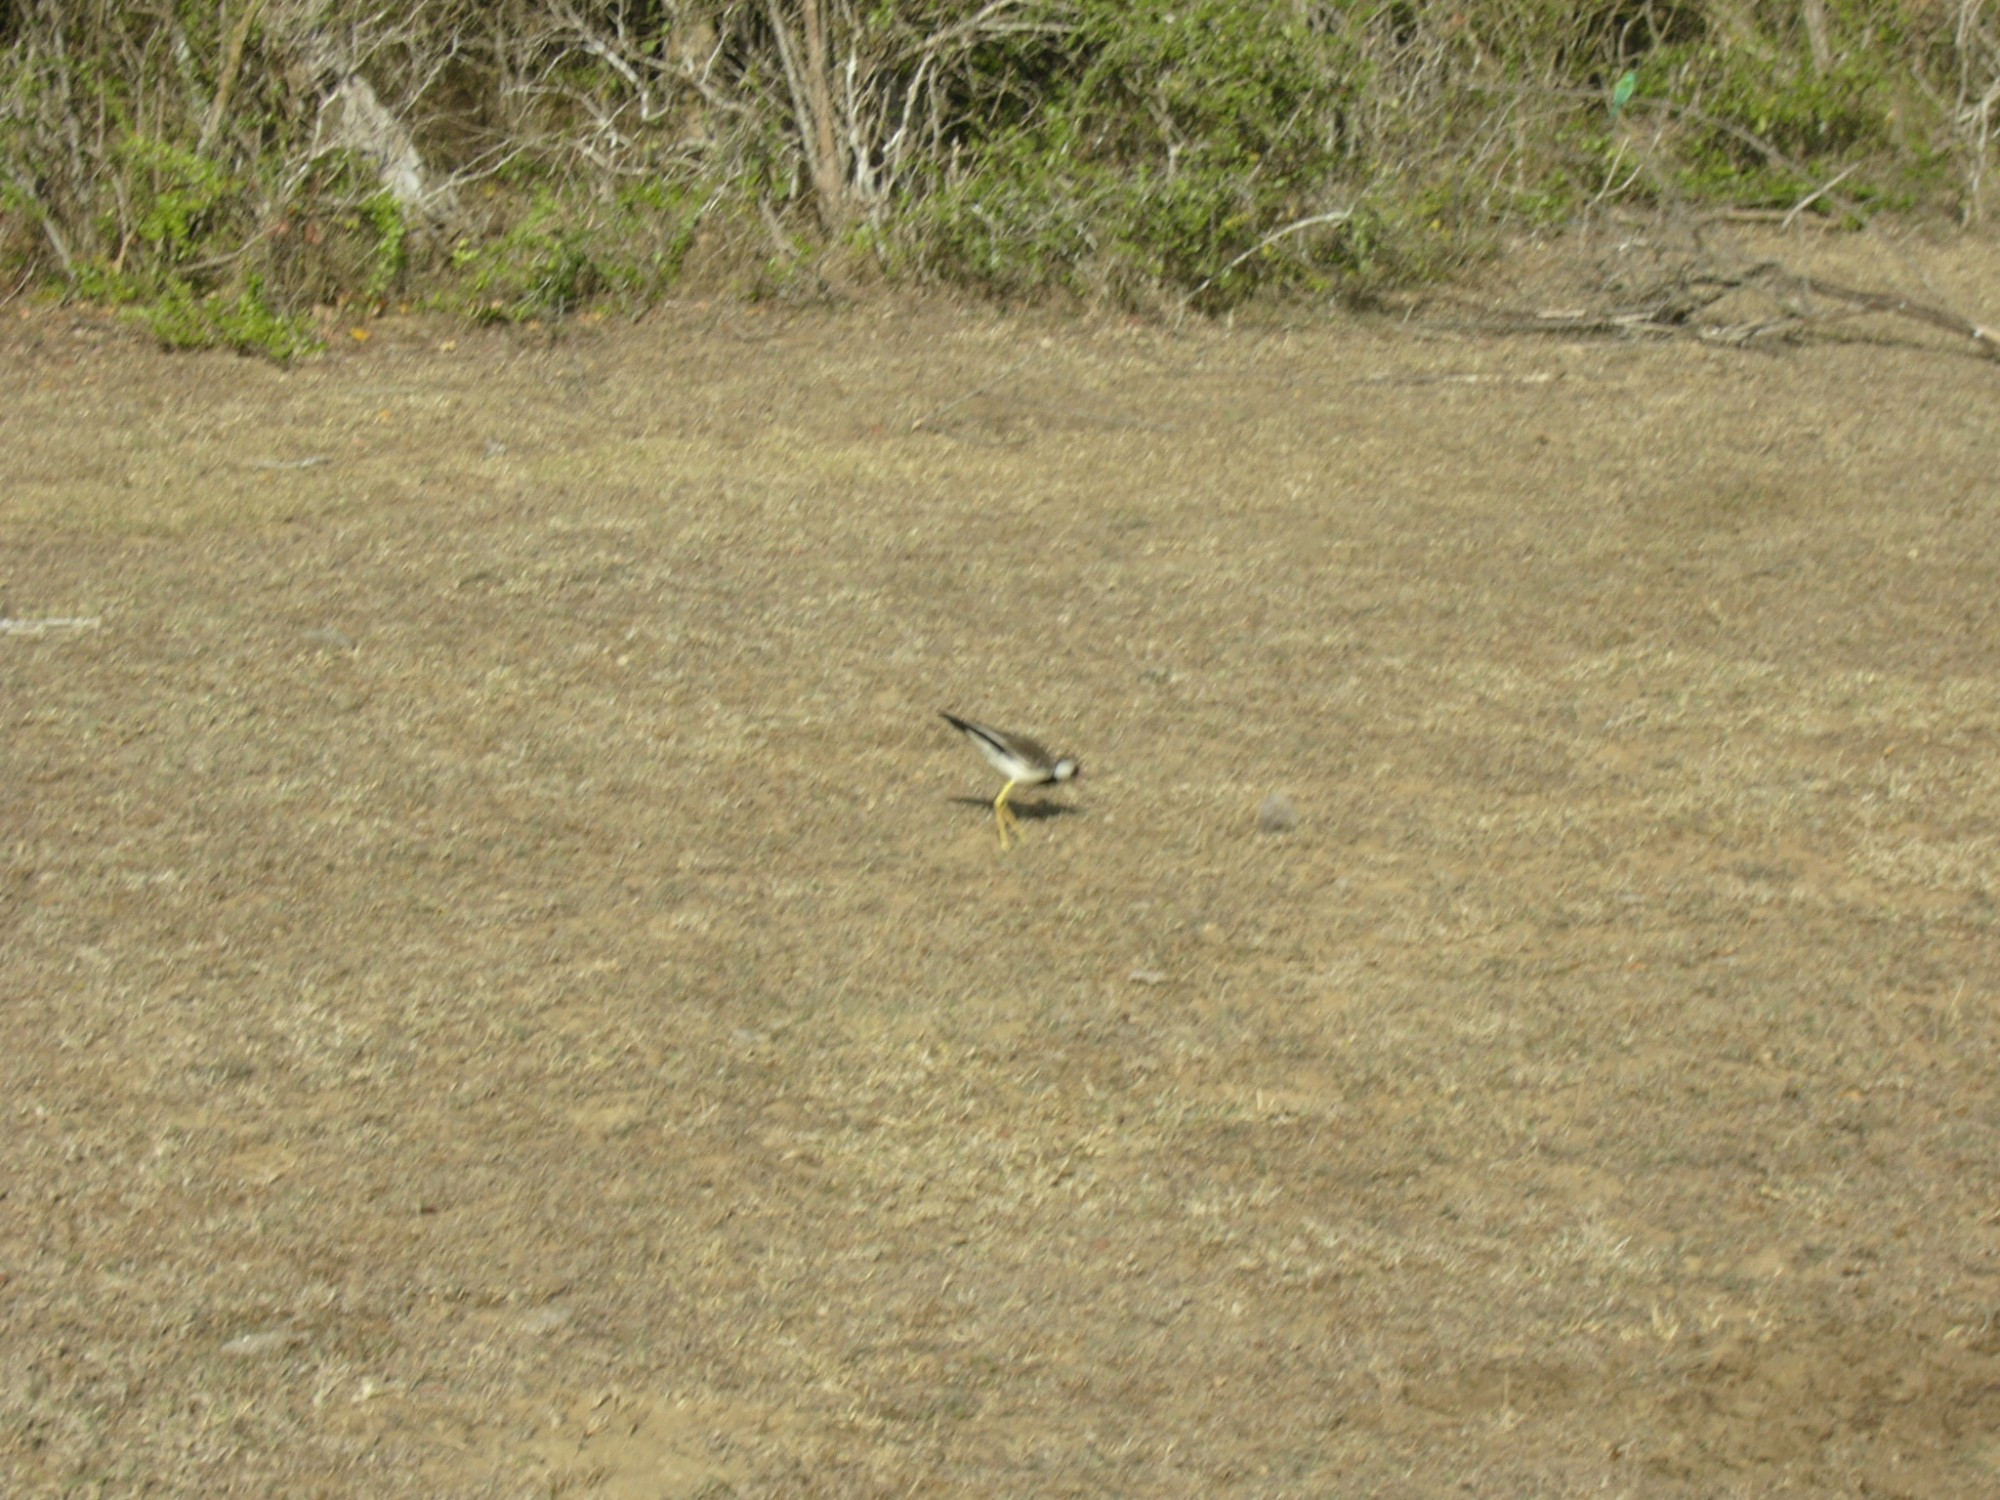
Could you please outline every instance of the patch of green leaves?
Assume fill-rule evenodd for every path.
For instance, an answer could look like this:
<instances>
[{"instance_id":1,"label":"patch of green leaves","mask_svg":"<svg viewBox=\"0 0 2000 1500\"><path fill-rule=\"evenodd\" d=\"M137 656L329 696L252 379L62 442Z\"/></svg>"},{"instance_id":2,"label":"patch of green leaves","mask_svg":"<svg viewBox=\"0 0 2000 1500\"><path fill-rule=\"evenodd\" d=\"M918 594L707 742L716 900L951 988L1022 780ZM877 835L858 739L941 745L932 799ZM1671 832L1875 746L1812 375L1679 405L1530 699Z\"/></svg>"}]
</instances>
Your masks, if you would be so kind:
<instances>
[{"instance_id":1,"label":"patch of green leaves","mask_svg":"<svg viewBox=\"0 0 2000 1500\"><path fill-rule=\"evenodd\" d=\"M907 208L930 273L1013 296L1057 287L1087 297L1139 305L1163 294L1225 308L1262 286L1334 268L1341 258L1339 229L1282 237L1285 227L1330 209L1349 157L1340 110L1362 68L1351 52L1332 38L1309 31L1290 4L1094 0L1055 56L1045 45L993 63L1016 67L1024 77L1018 98L1043 90L1042 104L961 140L961 168Z\"/></svg>"},{"instance_id":2,"label":"patch of green leaves","mask_svg":"<svg viewBox=\"0 0 2000 1500\"><path fill-rule=\"evenodd\" d=\"M244 185L217 163L177 143L135 134L121 141L116 154L130 191L129 237L118 260L94 259L77 267L74 284L86 296L129 309L168 348L229 348L287 363L321 346L307 319L282 310L268 294L263 277L249 271L234 290L219 290L205 283L239 260L243 247L237 243Z\"/></svg>"},{"instance_id":3,"label":"patch of green leaves","mask_svg":"<svg viewBox=\"0 0 2000 1500\"><path fill-rule=\"evenodd\" d=\"M545 185L533 192L527 211L513 227L491 241L458 244L450 257L460 282L446 302L484 321L523 322L560 317L593 300L607 298L638 307L665 294L679 278L707 208L693 184L650 182L628 187L608 203L588 202Z\"/></svg>"},{"instance_id":4,"label":"patch of green leaves","mask_svg":"<svg viewBox=\"0 0 2000 1500\"><path fill-rule=\"evenodd\" d=\"M363 298L371 303L383 301L408 270L410 226L406 212L393 194L384 189L371 195L361 204L360 217L373 234L363 289Z\"/></svg>"},{"instance_id":5,"label":"patch of green leaves","mask_svg":"<svg viewBox=\"0 0 2000 1500\"><path fill-rule=\"evenodd\" d=\"M1691 41L1658 48L1639 64L1630 109L1640 114L1655 110L1668 124L1663 175L1657 186L1699 200L1748 207L1790 207L1838 177L1840 189L1819 204L1824 212L1840 201L1872 207L1908 207L1944 187L1945 153L1913 138L1908 122L1932 109L1902 58L1886 17L1869 17L1836 31L1826 66L1817 66L1802 36L1778 42L1755 35L1710 33Z\"/></svg>"},{"instance_id":6,"label":"patch of green leaves","mask_svg":"<svg viewBox=\"0 0 2000 1500\"><path fill-rule=\"evenodd\" d=\"M229 348L285 364L323 347L305 319L280 312L270 304L260 278L252 275L235 297L194 293L184 280L167 280L153 298L137 307L138 318L166 347L181 349Z\"/></svg>"},{"instance_id":7,"label":"patch of green leaves","mask_svg":"<svg viewBox=\"0 0 2000 1500\"><path fill-rule=\"evenodd\" d=\"M193 150L169 141L143 135L129 135L119 144L114 157L135 190L134 238L152 253L158 266L171 267L184 261L208 245L210 236L240 197L240 186L222 166Z\"/></svg>"}]
</instances>

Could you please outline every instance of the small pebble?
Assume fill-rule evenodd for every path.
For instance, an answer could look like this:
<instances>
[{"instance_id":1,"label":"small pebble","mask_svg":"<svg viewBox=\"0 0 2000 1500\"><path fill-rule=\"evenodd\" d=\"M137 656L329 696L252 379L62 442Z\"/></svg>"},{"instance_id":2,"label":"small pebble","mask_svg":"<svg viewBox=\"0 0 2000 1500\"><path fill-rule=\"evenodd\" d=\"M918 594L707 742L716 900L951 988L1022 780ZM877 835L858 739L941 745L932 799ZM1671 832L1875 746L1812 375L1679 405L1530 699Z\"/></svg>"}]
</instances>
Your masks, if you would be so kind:
<instances>
[{"instance_id":1,"label":"small pebble","mask_svg":"<svg viewBox=\"0 0 2000 1500\"><path fill-rule=\"evenodd\" d=\"M1296 829L1300 821L1300 815L1294 804L1283 793L1273 792L1265 797L1258 814L1258 823L1261 830L1268 833L1284 833Z\"/></svg>"},{"instance_id":2,"label":"small pebble","mask_svg":"<svg viewBox=\"0 0 2000 1500\"><path fill-rule=\"evenodd\" d=\"M530 1335L547 1335L559 1332L572 1322L573 1314L568 1308L557 1305L548 1305L529 1312L517 1320L516 1326L520 1332Z\"/></svg>"}]
</instances>

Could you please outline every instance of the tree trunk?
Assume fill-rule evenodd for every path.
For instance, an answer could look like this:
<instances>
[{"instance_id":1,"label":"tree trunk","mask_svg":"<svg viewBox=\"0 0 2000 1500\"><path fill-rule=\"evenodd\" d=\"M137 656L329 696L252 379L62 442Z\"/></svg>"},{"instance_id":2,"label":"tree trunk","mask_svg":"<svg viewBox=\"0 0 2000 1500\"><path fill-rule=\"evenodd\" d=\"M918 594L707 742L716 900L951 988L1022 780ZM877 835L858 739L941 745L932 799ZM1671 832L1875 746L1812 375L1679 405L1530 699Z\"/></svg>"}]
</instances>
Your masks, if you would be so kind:
<instances>
[{"instance_id":1,"label":"tree trunk","mask_svg":"<svg viewBox=\"0 0 2000 1500\"><path fill-rule=\"evenodd\" d=\"M1824 76L1832 66L1832 57L1828 33L1828 21L1824 0L1802 0L1802 14L1816 76Z\"/></svg>"},{"instance_id":2,"label":"tree trunk","mask_svg":"<svg viewBox=\"0 0 2000 1500\"><path fill-rule=\"evenodd\" d=\"M803 57L788 22L782 0L768 0L768 10L793 98L794 112L820 218L828 231L840 231L849 219L849 204L834 107L825 0L802 0Z\"/></svg>"}]
</instances>

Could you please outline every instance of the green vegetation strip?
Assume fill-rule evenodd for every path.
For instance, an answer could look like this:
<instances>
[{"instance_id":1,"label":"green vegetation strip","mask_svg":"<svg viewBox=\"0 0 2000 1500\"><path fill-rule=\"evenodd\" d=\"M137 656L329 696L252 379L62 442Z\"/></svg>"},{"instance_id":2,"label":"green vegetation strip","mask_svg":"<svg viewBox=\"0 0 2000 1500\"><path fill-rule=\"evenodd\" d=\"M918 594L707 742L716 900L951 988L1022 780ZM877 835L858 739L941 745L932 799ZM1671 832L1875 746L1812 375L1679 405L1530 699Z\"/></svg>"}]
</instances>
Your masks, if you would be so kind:
<instances>
[{"instance_id":1,"label":"green vegetation strip","mask_svg":"<svg viewBox=\"0 0 2000 1500\"><path fill-rule=\"evenodd\" d=\"M129 308L169 346L229 345L286 360L315 346L313 310L413 303L511 322L557 317L584 306L641 307L691 283L747 297L807 294L863 280L948 287L1006 301L1057 297L1142 311L1215 313L1268 293L1365 300L1463 266L1510 228L1560 226L1610 206L1718 206L1859 223L1882 209L1972 222L1982 215L2000 98L2000 17L1974 0L1925 7L1838 0L1571 7L1530 0L998 0L528 1L500 10L435 0L390 9L343 0L308 9L244 0L146 0L131 6L16 5L0 22L0 265L11 281Z\"/></svg>"}]
</instances>

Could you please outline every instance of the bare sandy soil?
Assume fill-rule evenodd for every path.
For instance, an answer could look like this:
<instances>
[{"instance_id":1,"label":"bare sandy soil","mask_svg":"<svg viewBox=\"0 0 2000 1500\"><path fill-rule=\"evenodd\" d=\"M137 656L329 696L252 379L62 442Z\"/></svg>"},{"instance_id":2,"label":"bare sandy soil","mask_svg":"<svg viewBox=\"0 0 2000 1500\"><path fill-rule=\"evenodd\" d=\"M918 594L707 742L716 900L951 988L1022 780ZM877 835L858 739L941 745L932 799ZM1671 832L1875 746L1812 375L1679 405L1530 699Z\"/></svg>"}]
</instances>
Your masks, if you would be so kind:
<instances>
[{"instance_id":1,"label":"bare sandy soil","mask_svg":"<svg viewBox=\"0 0 2000 1500\"><path fill-rule=\"evenodd\" d=\"M69 313L6 309L0 357L0 1237L0 1489L12 1496L1988 1495L2000 1492L2000 770L2000 368L1915 325L1859 320L1762 353L1675 342L1496 340L1429 323L1178 331L888 303L826 314L686 306L631 325L494 333L394 321L291 373L228 356L170 357ZM1086 764L1002 856L988 805L998 783L936 715L943 707L1040 735ZM1912 247L1933 288L1993 317L2000 252ZM1289 832L1259 822L1273 792L1298 811Z\"/></svg>"}]
</instances>

